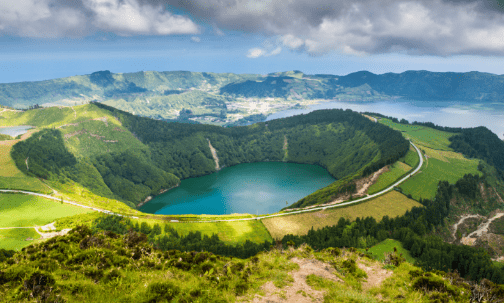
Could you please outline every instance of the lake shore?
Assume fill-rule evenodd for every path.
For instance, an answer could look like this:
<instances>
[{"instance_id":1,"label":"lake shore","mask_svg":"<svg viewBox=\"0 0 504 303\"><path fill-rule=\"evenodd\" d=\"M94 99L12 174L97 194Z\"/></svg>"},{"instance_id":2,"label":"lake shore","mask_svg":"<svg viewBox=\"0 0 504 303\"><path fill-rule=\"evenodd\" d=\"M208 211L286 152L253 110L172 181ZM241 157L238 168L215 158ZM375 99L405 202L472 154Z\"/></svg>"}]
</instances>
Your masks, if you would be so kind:
<instances>
[{"instance_id":1,"label":"lake shore","mask_svg":"<svg viewBox=\"0 0 504 303\"><path fill-rule=\"evenodd\" d=\"M151 195L147 197L143 202L139 203L136 207L138 209L153 199L156 195L153 196ZM174 186L167 189L161 189L158 195L165 193L166 192L170 190L180 186L180 183L178 183L178 184Z\"/></svg>"}]
</instances>

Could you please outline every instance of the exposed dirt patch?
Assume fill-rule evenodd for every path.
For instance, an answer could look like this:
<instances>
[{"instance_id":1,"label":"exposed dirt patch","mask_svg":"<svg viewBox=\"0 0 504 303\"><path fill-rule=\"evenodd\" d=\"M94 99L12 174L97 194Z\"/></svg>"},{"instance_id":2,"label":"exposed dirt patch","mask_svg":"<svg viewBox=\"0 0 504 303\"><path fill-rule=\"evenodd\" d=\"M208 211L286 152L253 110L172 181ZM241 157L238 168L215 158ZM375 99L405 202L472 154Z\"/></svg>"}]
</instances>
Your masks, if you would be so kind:
<instances>
[{"instance_id":1,"label":"exposed dirt patch","mask_svg":"<svg viewBox=\"0 0 504 303\"><path fill-rule=\"evenodd\" d=\"M378 180L379 176L385 172L389 171L389 166L386 166L376 172L371 176L357 180L356 185L357 189L357 193L353 197L364 196L367 192L368 188L372 185Z\"/></svg>"},{"instance_id":2,"label":"exposed dirt patch","mask_svg":"<svg viewBox=\"0 0 504 303\"><path fill-rule=\"evenodd\" d=\"M492 257L497 258L504 256L504 236L492 233L487 233L478 238L474 243L474 246L484 248Z\"/></svg>"},{"instance_id":3,"label":"exposed dirt patch","mask_svg":"<svg viewBox=\"0 0 504 303\"><path fill-rule=\"evenodd\" d=\"M88 132L86 131L88 130L84 129L83 130L72 132L73 133L68 133L64 135L64 139L67 139L77 135L83 134Z\"/></svg>"},{"instance_id":4,"label":"exposed dirt patch","mask_svg":"<svg viewBox=\"0 0 504 303\"><path fill-rule=\"evenodd\" d=\"M105 123L108 128L108 118L106 117L99 117L101 118L96 118L91 120L101 121Z\"/></svg>"},{"instance_id":5,"label":"exposed dirt patch","mask_svg":"<svg viewBox=\"0 0 504 303\"><path fill-rule=\"evenodd\" d=\"M473 221L475 220L470 220L468 219L475 218L486 218L480 215L476 215L468 214L470 215L465 215L461 216L458 222L453 225L452 229L452 233L453 241L455 241L457 239L456 234L459 227L459 226L464 228L461 228L461 230L462 236L466 236L464 234L467 229L471 224L473 222L467 222L469 221ZM467 223L462 226L459 225L464 224L462 223Z\"/></svg>"},{"instance_id":6,"label":"exposed dirt patch","mask_svg":"<svg viewBox=\"0 0 504 303\"><path fill-rule=\"evenodd\" d=\"M40 227L40 228L42 231L55 230L56 230L56 228L54 224L56 223L54 222L51 223Z\"/></svg>"},{"instance_id":7,"label":"exposed dirt patch","mask_svg":"<svg viewBox=\"0 0 504 303\"><path fill-rule=\"evenodd\" d=\"M216 170L220 170L219 161L219 160L216 149L212 146L210 141L207 137L208 144L215 162L216 168Z\"/></svg>"},{"instance_id":8,"label":"exposed dirt patch","mask_svg":"<svg viewBox=\"0 0 504 303\"><path fill-rule=\"evenodd\" d=\"M494 192L498 198L500 202L504 204L504 201L501 197L497 192L495 189L496 188L491 188L495 191Z\"/></svg>"},{"instance_id":9,"label":"exposed dirt patch","mask_svg":"<svg viewBox=\"0 0 504 303\"><path fill-rule=\"evenodd\" d=\"M356 186L357 192L351 195L354 198L362 197L366 196L367 191L370 186L375 183L380 175L389 170L388 166L386 166L381 169L370 176L356 180ZM318 207L332 205L340 203L350 199L351 194L340 194L336 199L330 202L324 204L320 204L308 206L303 208L294 208L286 209L286 211L299 210L303 210Z\"/></svg>"},{"instance_id":10,"label":"exposed dirt patch","mask_svg":"<svg viewBox=\"0 0 504 303\"><path fill-rule=\"evenodd\" d=\"M338 277L334 275L334 270L331 265L317 260L307 259L301 259L294 257L290 261L298 264L300 268L298 270L292 271L288 274L293 277L294 281L291 286L286 286L281 289L276 287L271 281L264 284L261 288L265 293L265 296L256 295L253 300L248 302L259 303L268 302L272 303L281 302L298 302L302 303L317 302L323 302L323 297L325 292L312 289L306 282L306 277L312 274L337 282L342 282ZM248 301L242 297L243 298L237 298L239 302L246 302Z\"/></svg>"},{"instance_id":11,"label":"exposed dirt patch","mask_svg":"<svg viewBox=\"0 0 504 303\"><path fill-rule=\"evenodd\" d=\"M362 283L362 288L365 290L375 287L379 287L383 281L393 275L393 271L381 268L380 264L375 264L368 266L362 262L358 262L358 267L366 272L368 277L366 281Z\"/></svg>"},{"instance_id":12,"label":"exposed dirt patch","mask_svg":"<svg viewBox=\"0 0 504 303\"><path fill-rule=\"evenodd\" d=\"M66 235L71 229L63 229L62 231L58 232L50 232L48 233L40 232L37 226L35 229L35 230L41 237L41 239L46 239L53 238L53 237Z\"/></svg>"}]
</instances>

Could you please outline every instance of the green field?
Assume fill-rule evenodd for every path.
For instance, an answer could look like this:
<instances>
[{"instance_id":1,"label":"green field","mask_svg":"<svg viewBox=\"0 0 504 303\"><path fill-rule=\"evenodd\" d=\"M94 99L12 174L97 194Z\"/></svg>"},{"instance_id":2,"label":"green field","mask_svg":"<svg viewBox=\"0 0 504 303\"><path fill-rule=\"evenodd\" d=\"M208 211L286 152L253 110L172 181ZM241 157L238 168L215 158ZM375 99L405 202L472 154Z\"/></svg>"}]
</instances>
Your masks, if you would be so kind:
<instances>
[{"instance_id":1,"label":"green field","mask_svg":"<svg viewBox=\"0 0 504 303\"><path fill-rule=\"evenodd\" d=\"M0 230L0 249L14 250L18 250L35 242L41 236L32 228L24 228L22 229L12 229ZM29 238L34 240L26 240Z\"/></svg>"},{"instance_id":2,"label":"green field","mask_svg":"<svg viewBox=\"0 0 504 303\"><path fill-rule=\"evenodd\" d=\"M433 150L422 146L417 146L421 149L426 151L427 158L419 172L399 186L405 194L411 194L415 200L419 200L420 198L431 199L435 196L439 181L447 181L453 184L466 174L481 174L477 168L479 160L472 160L466 159L460 154L453 152Z\"/></svg>"},{"instance_id":3,"label":"green field","mask_svg":"<svg viewBox=\"0 0 504 303\"><path fill-rule=\"evenodd\" d=\"M421 204L408 198L402 194L396 191L392 191L369 201L345 207L335 208L292 215L275 217L262 219L262 221L274 239L278 238L281 239L285 234L303 235L307 234L312 227L316 230L325 226L331 226L337 224L338 220L343 217L352 221L358 218L373 217L379 222L384 216L395 217L403 215L407 211L414 207L421 207Z\"/></svg>"},{"instance_id":4,"label":"green field","mask_svg":"<svg viewBox=\"0 0 504 303\"><path fill-rule=\"evenodd\" d=\"M10 155L11 147L19 140L14 140L6 142L0 142L0 189L16 189L32 191L46 193L51 193L50 189L42 183L39 179L27 176L22 173L16 166L13 160Z\"/></svg>"},{"instance_id":5,"label":"green field","mask_svg":"<svg viewBox=\"0 0 504 303\"><path fill-rule=\"evenodd\" d=\"M388 119L380 119L379 122L402 132L404 137L411 140L416 144L417 144L434 149L445 150L453 150L448 147L451 142L447 139L457 134L437 130L422 126L416 125L410 125L395 123Z\"/></svg>"},{"instance_id":6,"label":"green field","mask_svg":"<svg viewBox=\"0 0 504 303\"><path fill-rule=\"evenodd\" d=\"M449 146L450 142L448 138L457 134L437 130L422 126L394 123L387 119L380 119L380 122L402 132L403 136L411 140L421 150L425 153L424 163L420 171L412 177L399 186L405 194L410 194L416 201L421 198L428 199L432 199L435 195L439 181L447 181L453 184L466 174L481 174L477 169L480 160L472 159L474 160L467 159L460 153L453 152ZM406 155L405 161L414 161L410 156Z\"/></svg>"},{"instance_id":7,"label":"green field","mask_svg":"<svg viewBox=\"0 0 504 303\"><path fill-rule=\"evenodd\" d=\"M49 128L56 127L72 123L78 123L104 117L110 117L108 123L115 124L116 126L120 126L120 122L113 118L110 113L94 106L84 105L83 106L67 107L52 107L35 110L25 111L8 111L0 112L0 116L6 119L0 119L0 126L5 126L28 125L40 127L45 127ZM40 114L42 110L44 114Z\"/></svg>"},{"instance_id":8,"label":"green field","mask_svg":"<svg viewBox=\"0 0 504 303\"><path fill-rule=\"evenodd\" d=\"M405 257L407 262L414 264L417 259L413 258L408 250L404 249L401 242L391 239L387 239L383 241L370 248L369 248L368 252L372 254L372 256L381 261L384 260L384 254L387 252L394 252L394 247L397 248L397 252L401 254Z\"/></svg>"},{"instance_id":9,"label":"green field","mask_svg":"<svg viewBox=\"0 0 504 303\"><path fill-rule=\"evenodd\" d=\"M254 220L246 221L219 222L199 223L173 223L168 220L163 220L161 216L157 219L146 218L132 219L133 224L145 222L152 227L157 223L164 229L165 224L175 229L179 235L186 235L190 232L200 231L202 235L206 235L210 236L215 233L218 235L221 240L229 244L243 243L247 240L257 243L263 243L266 241L272 241L272 239L262 222ZM77 215L61 218L56 220L56 226L57 230L76 227L78 225L86 225L91 226L92 221L104 215L96 212L82 215ZM221 220L227 218L216 218Z\"/></svg>"},{"instance_id":10,"label":"green field","mask_svg":"<svg viewBox=\"0 0 504 303\"><path fill-rule=\"evenodd\" d=\"M379 176L378 180L368 189L368 194L373 194L382 190L386 188L392 184L405 174L412 169L412 167L404 163L398 161L391 165L389 171L385 172Z\"/></svg>"},{"instance_id":11,"label":"green field","mask_svg":"<svg viewBox=\"0 0 504 303\"><path fill-rule=\"evenodd\" d=\"M56 219L62 217L92 212L91 210L71 205L65 204L55 201L35 196L19 194L0 194L0 227L16 227L39 226L47 224L52 222Z\"/></svg>"},{"instance_id":12,"label":"green field","mask_svg":"<svg viewBox=\"0 0 504 303\"><path fill-rule=\"evenodd\" d=\"M407 153L402 162L403 162L413 168L416 168L420 160L418 154L414 148L412 147L410 147L410 149Z\"/></svg>"}]
</instances>

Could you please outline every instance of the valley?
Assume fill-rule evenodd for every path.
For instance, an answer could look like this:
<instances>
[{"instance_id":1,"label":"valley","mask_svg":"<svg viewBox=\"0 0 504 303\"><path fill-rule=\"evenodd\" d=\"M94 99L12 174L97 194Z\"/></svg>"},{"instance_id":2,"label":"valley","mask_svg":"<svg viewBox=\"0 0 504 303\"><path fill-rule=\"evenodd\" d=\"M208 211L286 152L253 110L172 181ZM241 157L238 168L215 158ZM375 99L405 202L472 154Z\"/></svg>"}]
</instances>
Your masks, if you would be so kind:
<instances>
[{"instance_id":1,"label":"valley","mask_svg":"<svg viewBox=\"0 0 504 303\"><path fill-rule=\"evenodd\" d=\"M46 260L41 270L49 270L59 262L70 264L76 257L86 261L71 271L80 276L63 282L70 269L59 268L54 272L60 292L67 298L83 300L94 297L110 284L113 274L128 285L136 285L135 279L146 285L167 272L186 278L186 283L174 282L174 288L195 291L226 283L230 290L218 289L232 301L249 299L260 291L264 275L276 275L262 298L301 298L301 288L311 296L323 296L313 290L320 289L334 297L374 300L376 293L392 302L396 298L385 290L393 283L419 283L419 276L409 276L408 272L418 271L420 276L427 267L441 270L456 269L462 277L478 275L501 284L504 278L496 262L504 256L502 223L503 167L499 155L504 143L485 128L464 129L443 127L427 123L411 123L371 112L359 113L349 110L320 110L298 116L228 128L209 120L211 125L167 122L134 115L99 102L81 105L37 108L24 111L0 111L0 126L28 125L34 127L17 138L9 136L0 138L0 223L0 258L3 249L20 251L15 262L32 266L35 259ZM155 214L143 212L166 190L175 193L186 179L196 182L241 166L274 162L279 165L317 165L332 176L331 180L306 196L298 198L269 211L214 212ZM321 271L305 279L292 271L297 263L301 271L306 271L305 261L294 257L328 259L339 274L334 282L347 292L330 292L336 285L320 279ZM139 253L139 259L127 258L110 261L127 267L115 271L116 264L93 269L96 253L108 256L123 245L134 252L160 249L158 253ZM222 273L216 266L219 259L228 264L252 262L247 277L235 276L236 268ZM205 251L219 256L207 261L204 270L193 255L182 251ZM399 291L403 297L433 298L433 294L420 288ZM17 275L24 265L7 266L0 261L0 275ZM133 293L130 300L154 296L154 286ZM71 289L79 283L88 293L76 294ZM262 282L243 288L248 276ZM256 256L264 270L252 267ZM183 118L188 122L198 110L191 111ZM213 99L208 108L218 108L219 100ZM50 255L49 259L37 251L42 247ZM54 230L35 228L49 223ZM473 282L467 282L473 294L477 288ZM200 293L196 296L205 300L214 300ZM331 247L352 247L338 252ZM291 282L296 292L284 289ZM451 293L451 300L466 300ZM57 251L65 251L65 262ZM455 261L472 259L472 264ZM289 255L287 263L278 258ZM167 96L183 94L169 91ZM183 297L182 292L175 292L178 299ZM0 294L10 290L0 287Z\"/></svg>"}]
</instances>

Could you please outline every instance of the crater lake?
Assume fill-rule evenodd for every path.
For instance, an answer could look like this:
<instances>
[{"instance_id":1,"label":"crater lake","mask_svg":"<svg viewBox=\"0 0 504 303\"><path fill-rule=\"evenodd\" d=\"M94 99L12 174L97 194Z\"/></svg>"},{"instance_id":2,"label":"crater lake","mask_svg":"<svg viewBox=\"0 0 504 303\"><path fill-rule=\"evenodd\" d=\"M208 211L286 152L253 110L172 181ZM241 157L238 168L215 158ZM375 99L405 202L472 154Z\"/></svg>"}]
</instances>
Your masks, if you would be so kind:
<instances>
[{"instance_id":1,"label":"crater lake","mask_svg":"<svg viewBox=\"0 0 504 303\"><path fill-rule=\"evenodd\" d=\"M210 175L182 180L180 186L158 196L142 206L139 210L148 213L171 215L172 214L218 215L238 213L263 214L274 213L310 194L336 181L324 168L314 165L277 162L259 162L257 163L247 163L225 168Z\"/></svg>"}]
</instances>

